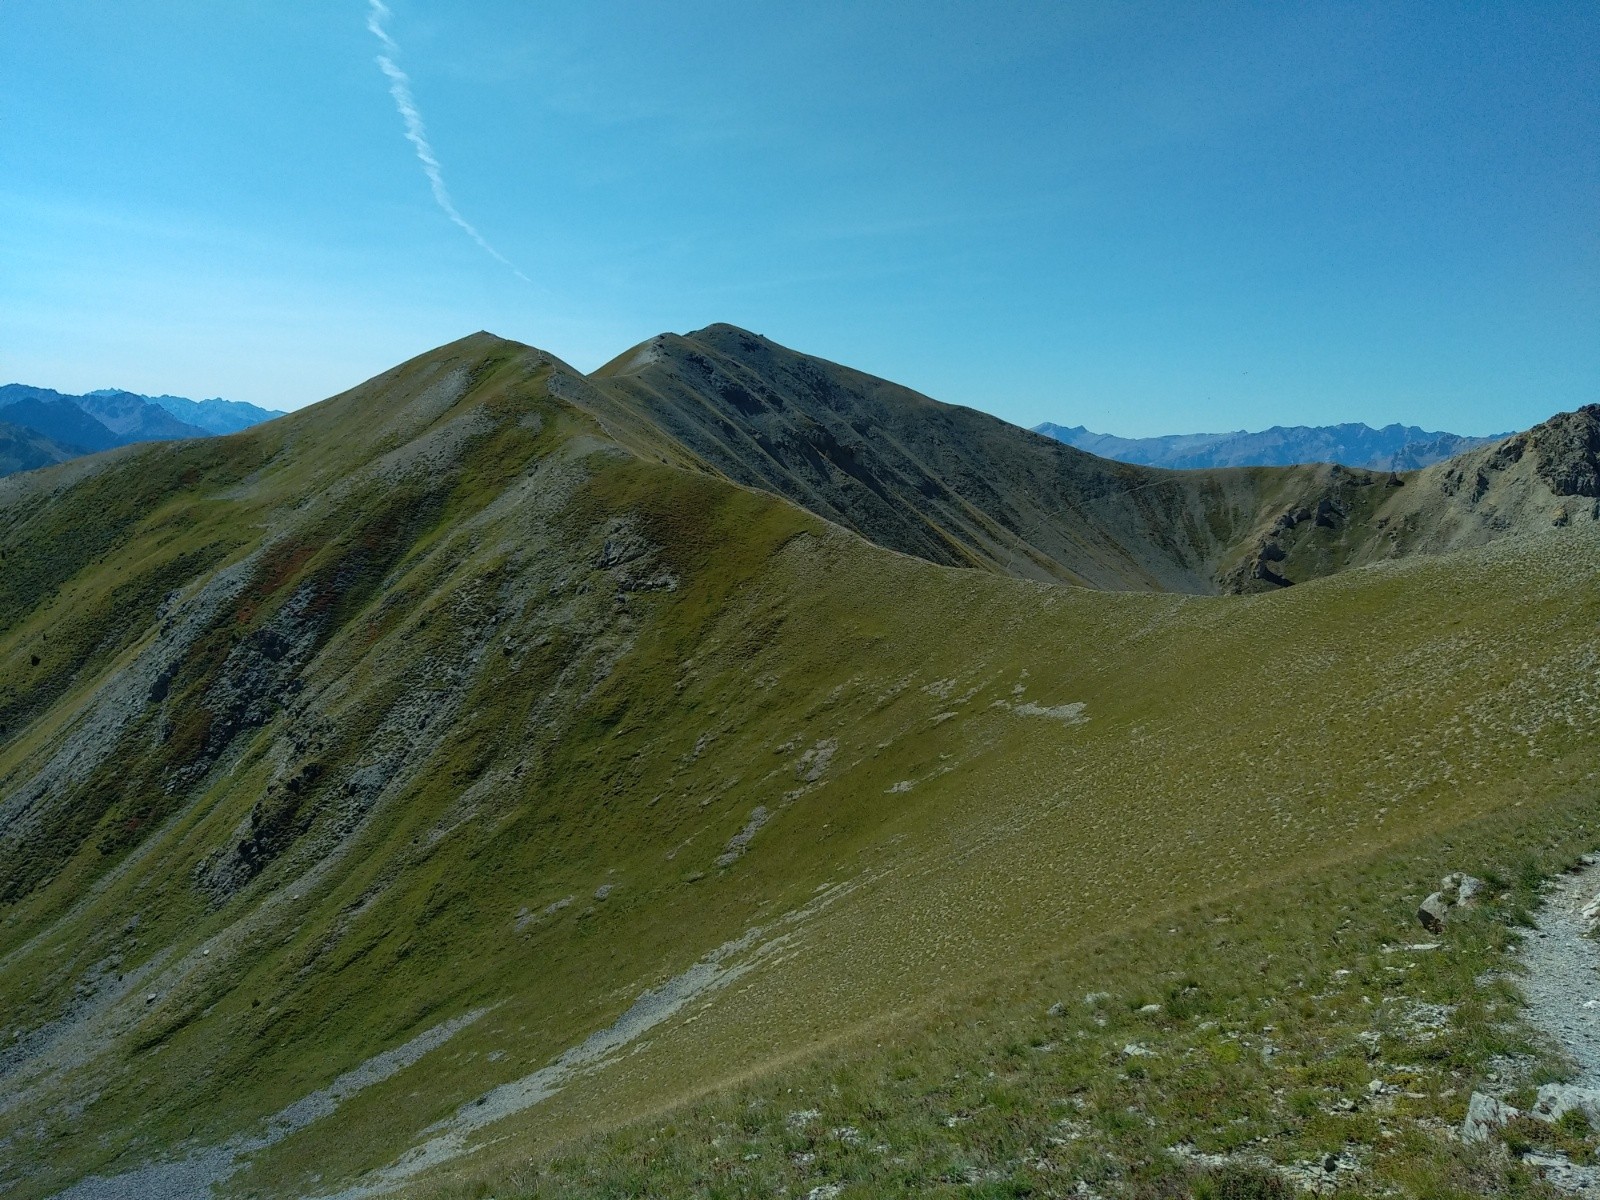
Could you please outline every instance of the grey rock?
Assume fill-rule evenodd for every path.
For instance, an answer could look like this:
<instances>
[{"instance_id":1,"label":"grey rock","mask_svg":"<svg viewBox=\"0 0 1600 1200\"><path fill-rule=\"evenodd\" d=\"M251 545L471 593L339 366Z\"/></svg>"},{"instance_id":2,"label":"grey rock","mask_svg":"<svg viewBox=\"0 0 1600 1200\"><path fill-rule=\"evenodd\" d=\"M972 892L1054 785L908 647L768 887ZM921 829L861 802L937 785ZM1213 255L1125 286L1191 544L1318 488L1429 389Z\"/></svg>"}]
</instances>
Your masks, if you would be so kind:
<instances>
[{"instance_id":1,"label":"grey rock","mask_svg":"<svg viewBox=\"0 0 1600 1200\"><path fill-rule=\"evenodd\" d=\"M1427 897L1418 908L1416 915L1420 923L1431 933L1441 933L1449 916L1450 905L1443 893L1435 892Z\"/></svg>"},{"instance_id":2,"label":"grey rock","mask_svg":"<svg viewBox=\"0 0 1600 1200\"><path fill-rule=\"evenodd\" d=\"M1522 1162L1539 1170L1547 1183L1564 1192L1581 1197L1591 1197L1600 1196L1600 1169L1575 1163L1563 1153L1549 1151L1528 1151L1519 1156Z\"/></svg>"},{"instance_id":3,"label":"grey rock","mask_svg":"<svg viewBox=\"0 0 1600 1200\"><path fill-rule=\"evenodd\" d=\"M1520 1115L1519 1110L1491 1096L1478 1092L1473 1092L1470 1098L1467 1113L1462 1127L1461 1138L1466 1144L1486 1141L1492 1132Z\"/></svg>"},{"instance_id":4,"label":"grey rock","mask_svg":"<svg viewBox=\"0 0 1600 1200\"><path fill-rule=\"evenodd\" d=\"M1486 888L1486 884L1481 879L1462 873L1451 873L1442 882L1447 893L1451 894L1452 904L1457 907L1471 907Z\"/></svg>"},{"instance_id":5,"label":"grey rock","mask_svg":"<svg viewBox=\"0 0 1600 1200\"><path fill-rule=\"evenodd\" d=\"M1441 932L1455 909L1472 907L1485 890L1486 886L1483 881L1472 876L1457 872L1446 876L1441 882L1441 889L1429 895L1422 903L1417 912L1418 921L1432 933Z\"/></svg>"},{"instance_id":6,"label":"grey rock","mask_svg":"<svg viewBox=\"0 0 1600 1200\"><path fill-rule=\"evenodd\" d=\"M770 814L766 806L758 806L751 811L746 825L728 841L723 853L716 859L716 866L721 867L728 867L746 852L751 841L770 819Z\"/></svg>"},{"instance_id":7,"label":"grey rock","mask_svg":"<svg viewBox=\"0 0 1600 1200\"><path fill-rule=\"evenodd\" d=\"M1576 1110L1582 1112L1593 1128L1600 1129L1600 1089L1588 1088L1564 1084L1546 1084L1539 1089L1537 1100L1529 1115L1548 1122L1557 1122L1569 1112Z\"/></svg>"}]
</instances>

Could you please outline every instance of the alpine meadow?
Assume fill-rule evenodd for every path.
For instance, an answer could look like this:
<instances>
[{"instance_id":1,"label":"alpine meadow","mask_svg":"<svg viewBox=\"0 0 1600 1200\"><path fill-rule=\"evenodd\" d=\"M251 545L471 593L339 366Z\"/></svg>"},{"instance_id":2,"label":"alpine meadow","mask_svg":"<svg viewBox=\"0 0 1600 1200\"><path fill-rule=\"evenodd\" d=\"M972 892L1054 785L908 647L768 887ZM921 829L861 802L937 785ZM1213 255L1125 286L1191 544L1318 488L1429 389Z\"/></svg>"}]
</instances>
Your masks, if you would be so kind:
<instances>
[{"instance_id":1,"label":"alpine meadow","mask_svg":"<svg viewBox=\"0 0 1600 1200\"><path fill-rule=\"evenodd\" d=\"M410 361L342 395L229 436L128 446L0 481L0 1113L0 1185L13 1196L1285 1196L1293 1193L1544 1196L1593 1154L1583 1107L1540 1121L1533 1092L1574 1068L1522 1007L1517 955L1547 879L1600 845L1600 409L1588 408L1412 474L1323 466L1172 471L1116 463L725 326L652 339L586 377L547 352L479 333ZM1492 1098L1505 1117L1486 1138L1461 1135L1469 1106Z\"/></svg>"}]
</instances>

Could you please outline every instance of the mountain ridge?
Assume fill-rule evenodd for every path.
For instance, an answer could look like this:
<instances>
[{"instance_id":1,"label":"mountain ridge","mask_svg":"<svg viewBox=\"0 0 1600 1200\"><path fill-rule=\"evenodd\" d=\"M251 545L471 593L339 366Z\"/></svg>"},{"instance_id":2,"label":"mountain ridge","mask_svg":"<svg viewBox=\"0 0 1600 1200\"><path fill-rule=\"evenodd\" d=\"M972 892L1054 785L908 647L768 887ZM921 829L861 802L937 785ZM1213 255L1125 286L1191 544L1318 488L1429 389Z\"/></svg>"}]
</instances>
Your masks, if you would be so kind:
<instances>
[{"instance_id":1,"label":"mountain ridge","mask_svg":"<svg viewBox=\"0 0 1600 1200\"><path fill-rule=\"evenodd\" d=\"M253 425L285 415L284 411L267 409L249 403L214 397L198 401L168 394L146 395L113 388L95 390L84 394L89 397L107 397L130 395L160 407L182 422L218 435L238 432Z\"/></svg>"},{"instance_id":2,"label":"mountain ridge","mask_svg":"<svg viewBox=\"0 0 1600 1200\"><path fill-rule=\"evenodd\" d=\"M573 1162L569 1195L595 1191L580 1138L611 1134L652 1157L626 1188L688 1195L710 1178L793 1195L854 1181L913 1191L967 1186L967 1164L1044 1192L1049 1170L985 1116L1097 1140L1101 1158L1063 1166L1108 1191L1159 1167L1186 1136L1219 1153L1262 1137L1300 1157L1359 1131L1286 1096L1328 1048L1292 1041L1333 970L1247 940L1280 915L1324 920L1310 942L1364 948L1347 1007L1422 978L1383 954L1422 879L1521 841L1577 837L1600 736L1592 679L1600 530L1589 517L1600 409L1556 420L1423 478L1325 468L1188 475L1110 464L892 388L718 326L628 373L584 376L547 352L480 333L423 354L333 398L231 437L142 444L0 481L0 1114L0 1187L20 1197L156 1194L173 1179L264 1195L540 1193ZM1154 533L1196 485L1235 497L1234 557L1301 497L1330 499L1273 535L1306 585L1243 597L1018 578L974 533L1011 519L1025 535L1076 534L1083 564L1178 561L1221 532ZM963 570L875 543L864 493L943 522ZM1271 1025L1275 1055L1226 1048L1219 1028L1188 1052L1135 1058L1125 1047L1242 1013ZM862 1073L813 1085L797 1070L828 1045L916 1085L923 1100L888 1104ZM943 448L905 436L880 455L846 440L868 397L879 397L891 431L930 410ZM683 1104L714 1090L731 1107L694 1143L706 1172L673 1175ZM1154 963L1101 1012L1084 1001L1125 944ZM1062 476L1027 471L984 494L968 478L1019 444ZM985 1048L973 1057L892 1057L952 1021ZM1051 1076L1025 1090L1021 1067L1092 1046L1079 1092ZM1363 1096L1373 1070L1358 1024L1330 1039ZM1411 524L1372 562L1372 520L1405 498ZM846 519L728 477L721 465L762 474ZM1224 979L1206 955L1235 939L1247 964ZM1249 1099L1238 1123L1211 1130L1218 1094ZM1157 1102L1193 1089L1206 1112L1189 1123ZM1281 1010L1226 991L1241 978L1285 997ZM728 448L759 435L776 451L744 468ZM1102 515L1153 493L1147 513L1120 524ZM1083 1099L1084 1131L1059 1124L1067 1094ZM1014 1004L981 997L1046 976ZM1018 508L1028 479L1059 486ZM1435 1070L1429 1096L1461 1082Z\"/></svg>"},{"instance_id":3,"label":"mountain ridge","mask_svg":"<svg viewBox=\"0 0 1600 1200\"><path fill-rule=\"evenodd\" d=\"M1264 503L1281 504L1318 491L1318 470L1212 476L1158 475L1063 447L977 410L947 405L893 383L800 353L724 324L686 335L662 335L626 352L587 378L604 397L594 409L622 427L648 425L672 438L677 451L740 483L772 490L877 542L933 561L1106 587L1211 590L1234 548L1234 540Z\"/></svg>"},{"instance_id":4,"label":"mountain ridge","mask_svg":"<svg viewBox=\"0 0 1600 1200\"><path fill-rule=\"evenodd\" d=\"M635 431L637 451L707 468L737 482L773 491L882 545L937 562L1099 587L1199 592L1264 590L1409 553L1439 543L1432 531L1448 523L1451 545L1490 540L1531 522L1597 519L1593 509L1552 492L1527 465L1511 473L1533 490L1516 502L1517 524L1487 488L1447 486L1447 474L1380 472L1331 464L1178 470L1118 463L1018 428L977 410L947 405L882 379L796 351L731 325L715 325L685 335L665 334L631 348L587 377L588 390L571 396L618 430ZM1526 434L1479 447L1488 480L1500 480L1512 462L1491 454L1492 446L1529 445ZM1551 420L1577 427L1592 419L1586 409Z\"/></svg>"},{"instance_id":5,"label":"mountain ridge","mask_svg":"<svg viewBox=\"0 0 1600 1200\"><path fill-rule=\"evenodd\" d=\"M51 393L20 395L13 393L0 411L9 423L30 429L75 454L95 453L124 443L123 439L97 418L66 397Z\"/></svg>"}]
</instances>

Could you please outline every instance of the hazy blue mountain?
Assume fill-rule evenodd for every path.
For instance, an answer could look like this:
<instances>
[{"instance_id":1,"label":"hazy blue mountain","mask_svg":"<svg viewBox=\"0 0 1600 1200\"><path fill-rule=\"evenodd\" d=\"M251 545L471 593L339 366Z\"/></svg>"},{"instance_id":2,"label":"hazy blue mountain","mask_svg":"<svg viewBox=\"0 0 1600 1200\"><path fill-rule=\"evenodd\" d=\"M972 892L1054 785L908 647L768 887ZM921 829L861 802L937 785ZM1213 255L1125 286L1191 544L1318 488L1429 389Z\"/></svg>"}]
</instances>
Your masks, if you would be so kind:
<instances>
[{"instance_id":1,"label":"hazy blue mountain","mask_svg":"<svg viewBox=\"0 0 1600 1200\"><path fill-rule=\"evenodd\" d=\"M30 470L60 462L76 456L76 452L62 447L31 428L0 420L0 476Z\"/></svg>"},{"instance_id":2,"label":"hazy blue mountain","mask_svg":"<svg viewBox=\"0 0 1600 1200\"><path fill-rule=\"evenodd\" d=\"M18 384L0 386L0 410L11 423L28 426L60 443L92 451L140 441L167 440L208 435L208 430L180 421L164 409L135 394L116 390L80 396L63 394L50 389ZM103 429L100 435L61 408L63 404L88 418ZM42 404L42 410L27 407ZM49 426L37 423L45 419Z\"/></svg>"},{"instance_id":3,"label":"hazy blue mountain","mask_svg":"<svg viewBox=\"0 0 1600 1200\"><path fill-rule=\"evenodd\" d=\"M12 425L23 427L43 436L74 456L111 448L127 441L68 398L44 389L20 388L0 388L0 418Z\"/></svg>"},{"instance_id":4,"label":"hazy blue mountain","mask_svg":"<svg viewBox=\"0 0 1600 1200\"><path fill-rule=\"evenodd\" d=\"M131 443L149 441L166 441L234 433L284 414L249 404L215 398L199 401L168 395L152 397L119 389L101 389L82 395L64 394L51 389L22 384L0 385L0 476Z\"/></svg>"},{"instance_id":5,"label":"hazy blue mountain","mask_svg":"<svg viewBox=\"0 0 1600 1200\"><path fill-rule=\"evenodd\" d=\"M183 397L171 395L150 396L121 392L117 389L102 389L86 394L90 397L131 394L159 407L186 424L198 427L212 434L226 434L236 432L284 415L282 411L265 409L249 403L213 398L197 401Z\"/></svg>"},{"instance_id":6,"label":"hazy blue mountain","mask_svg":"<svg viewBox=\"0 0 1600 1200\"><path fill-rule=\"evenodd\" d=\"M1376 430L1359 422L1320 427L1273 427L1264 431L1186 434L1144 438L1125 438L1092 432L1081 426L1067 427L1047 422L1034 427L1034 431L1100 456L1124 462L1170 468L1203 468L1249 466L1282 466L1322 462L1379 470L1413 470L1436 463L1506 436L1473 437L1394 424Z\"/></svg>"},{"instance_id":7,"label":"hazy blue mountain","mask_svg":"<svg viewBox=\"0 0 1600 1200\"><path fill-rule=\"evenodd\" d=\"M209 436L209 430L181 420L164 408L137 394L112 390L92 393L70 399L126 442L165 440Z\"/></svg>"}]
</instances>

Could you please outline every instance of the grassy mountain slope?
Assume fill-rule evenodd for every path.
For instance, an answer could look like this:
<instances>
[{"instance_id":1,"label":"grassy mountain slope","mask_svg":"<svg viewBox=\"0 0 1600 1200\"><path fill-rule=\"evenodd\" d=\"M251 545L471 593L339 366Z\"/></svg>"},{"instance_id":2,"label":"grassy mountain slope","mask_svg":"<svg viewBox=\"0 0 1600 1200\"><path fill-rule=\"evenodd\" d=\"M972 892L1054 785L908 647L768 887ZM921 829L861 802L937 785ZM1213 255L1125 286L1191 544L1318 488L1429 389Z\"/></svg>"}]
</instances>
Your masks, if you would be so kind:
<instances>
[{"instance_id":1,"label":"grassy mountain slope","mask_svg":"<svg viewBox=\"0 0 1600 1200\"><path fill-rule=\"evenodd\" d=\"M830 1044L895 1045L973 992L1062 970L1114 942L1135 943L1217 904L1249 908L1369 862L1470 844L1488 824L1592 810L1600 715L1594 626L1600 614L1600 536L1584 522L1453 554L1392 561L1267 596L1210 597L1071 590L887 552L779 498L701 471L683 429L648 423L640 393L589 381L543 352L477 334L321 404L229 438L133 448L0 483L0 1184L20 1197L166 1162L164 1179L220 1180L241 1194L330 1193L360 1177L426 1191L435 1174L498 1170L725 1085L786 1078ZM615 1147L635 1188L707 1189ZM1133 579L1134 552L1085 538L1116 583ZM902 1188L941 1188L947 1162L908 1158ZM162 1195L149 1172L105 1187Z\"/></svg>"}]
</instances>

